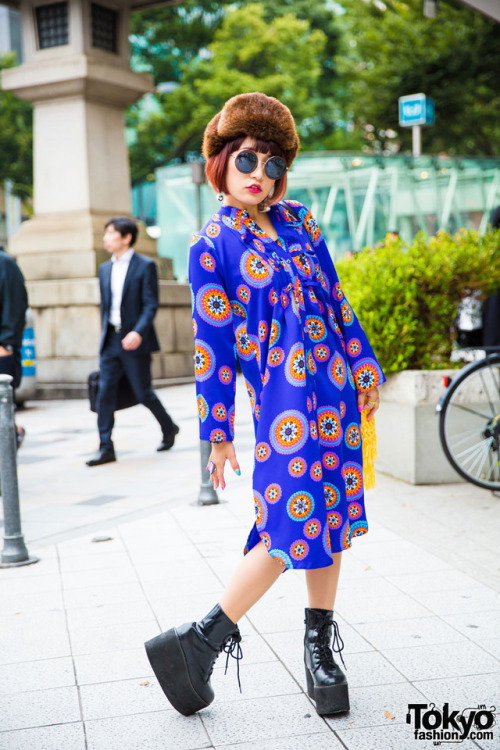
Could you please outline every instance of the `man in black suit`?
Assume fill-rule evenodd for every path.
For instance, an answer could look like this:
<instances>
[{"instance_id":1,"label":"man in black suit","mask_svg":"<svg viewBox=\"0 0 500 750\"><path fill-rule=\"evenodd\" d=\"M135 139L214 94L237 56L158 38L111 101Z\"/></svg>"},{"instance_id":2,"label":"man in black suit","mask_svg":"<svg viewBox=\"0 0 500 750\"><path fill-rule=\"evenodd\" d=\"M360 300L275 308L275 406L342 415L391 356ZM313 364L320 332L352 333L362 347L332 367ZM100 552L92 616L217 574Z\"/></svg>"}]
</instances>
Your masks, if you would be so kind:
<instances>
[{"instance_id":1,"label":"man in black suit","mask_svg":"<svg viewBox=\"0 0 500 750\"><path fill-rule=\"evenodd\" d=\"M11 375L13 379L12 384L13 390L20 385L22 375L21 356L21 350L27 304L27 295L24 278L15 260L2 250L0 254L0 373ZM16 435L17 447L19 448L26 432L22 427L16 425Z\"/></svg>"},{"instance_id":2,"label":"man in black suit","mask_svg":"<svg viewBox=\"0 0 500 750\"><path fill-rule=\"evenodd\" d=\"M102 264L99 269L102 329L100 344L100 377L97 409L100 447L95 456L86 462L89 467L116 461L111 435L113 429L119 383L124 373L138 402L148 407L159 423L162 430L162 441L157 450L164 451L172 447L179 429L164 408L151 386L151 352L160 350L153 323L158 306L158 285L156 265L153 260L137 254L133 249L138 231L136 223L128 217L117 217L109 220L106 224L103 242L105 249L112 254L111 260Z\"/></svg>"}]
</instances>

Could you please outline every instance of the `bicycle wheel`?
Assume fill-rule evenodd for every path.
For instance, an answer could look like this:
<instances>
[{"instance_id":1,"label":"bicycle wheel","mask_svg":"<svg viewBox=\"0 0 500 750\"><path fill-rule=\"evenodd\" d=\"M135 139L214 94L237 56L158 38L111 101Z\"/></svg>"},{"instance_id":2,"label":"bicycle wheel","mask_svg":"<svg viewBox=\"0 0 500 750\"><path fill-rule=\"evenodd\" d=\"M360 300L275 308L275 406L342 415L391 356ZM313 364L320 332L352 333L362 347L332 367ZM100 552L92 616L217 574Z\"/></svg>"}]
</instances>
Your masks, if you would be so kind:
<instances>
[{"instance_id":1,"label":"bicycle wheel","mask_svg":"<svg viewBox=\"0 0 500 750\"><path fill-rule=\"evenodd\" d=\"M468 481L478 486L492 490L500 490L500 354L493 354L466 367L451 384L443 400L440 415L439 430L442 447L450 463L459 474Z\"/></svg>"}]
</instances>

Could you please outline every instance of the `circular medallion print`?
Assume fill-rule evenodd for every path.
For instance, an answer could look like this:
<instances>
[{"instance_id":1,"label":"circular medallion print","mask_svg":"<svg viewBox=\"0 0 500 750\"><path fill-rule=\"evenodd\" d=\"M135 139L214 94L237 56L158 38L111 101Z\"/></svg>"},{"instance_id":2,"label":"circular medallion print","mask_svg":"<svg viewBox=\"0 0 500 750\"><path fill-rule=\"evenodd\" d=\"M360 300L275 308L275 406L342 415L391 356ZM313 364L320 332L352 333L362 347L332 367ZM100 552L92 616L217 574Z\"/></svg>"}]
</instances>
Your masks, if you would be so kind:
<instances>
[{"instance_id":1,"label":"circular medallion print","mask_svg":"<svg viewBox=\"0 0 500 750\"><path fill-rule=\"evenodd\" d=\"M349 505L348 510L349 518L354 520L361 516L362 514L362 508L360 504L355 502Z\"/></svg>"},{"instance_id":2,"label":"circular medallion print","mask_svg":"<svg viewBox=\"0 0 500 750\"><path fill-rule=\"evenodd\" d=\"M271 546L271 538L269 534L265 532L260 535L266 549L269 549Z\"/></svg>"},{"instance_id":3,"label":"circular medallion print","mask_svg":"<svg viewBox=\"0 0 500 750\"><path fill-rule=\"evenodd\" d=\"M296 457L291 459L288 465L288 471L291 476L295 478L300 478L306 473L307 465L304 459L300 457Z\"/></svg>"},{"instance_id":4,"label":"circular medallion print","mask_svg":"<svg viewBox=\"0 0 500 750\"><path fill-rule=\"evenodd\" d=\"M336 453L328 452L323 455L323 466L327 469L334 470L338 468L339 464L339 459Z\"/></svg>"},{"instance_id":5,"label":"circular medallion print","mask_svg":"<svg viewBox=\"0 0 500 750\"><path fill-rule=\"evenodd\" d=\"M340 416L338 410L332 406L328 406L318 409L318 422L319 440L321 444L334 446L340 444L342 437L342 431L340 423Z\"/></svg>"},{"instance_id":6,"label":"circular medallion print","mask_svg":"<svg viewBox=\"0 0 500 750\"><path fill-rule=\"evenodd\" d=\"M287 553L280 549L276 548L269 550L269 555L281 563L284 569L289 569L293 568L291 560Z\"/></svg>"},{"instance_id":7,"label":"circular medallion print","mask_svg":"<svg viewBox=\"0 0 500 750\"><path fill-rule=\"evenodd\" d=\"M331 359L328 365L328 375L332 383L340 390L342 390L346 382L347 377L346 366L344 361L340 354L336 353Z\"/></svg>"},{"instance_id":8,"label":"circular medallion print","mask_svg":"<svg viewBox=\"0 0 500 750\"><path fill-rule=\"evenodd\" d=\"M203 252L200 257L200 265L206 270L210 272L214 272L216 265L215 260L212 255L208 252Z\"/></svg>"},{"instance_id":9,"label":"circular medallion print","mask_svg":"<svg viewBox=\"0 0 500 750\"><path fill-rule=\"evenodd\" d=\"M198 381L201 382L210 378L214 371L215 365L215 356L213 350L207 343L200 340L196 340L195 345L195 353L194 357L195 369L195 376Z\"/></svg>"},{"instance_id":10,"label":"circular medallion print","mask_svg":"<svg viewBox=\"0 0 500 750\"><path fill-rule=\"evenodd\" d=\"M213 238L218 236L220 232L220 227L218 224L212 223L207 226L206 231L209 236L209 237Z\"/></svg>"},{"instance_id":11,"label":"circular medallion print","mask_svg":"<svg viewBox=\"0 0 500 750\"><path fill-rule=\"evenodd\" d=\"M235 301L231 301L231 309L234 315L238 316L239 317L245 318L247 317L247 313L245 307L239 302Z\"/></svg>"},{"instance_id":12,"label":"circular medallion print","mask_svg":"<svg viewBox=\"0 0 500 750\"><path fill-rule=\"evenodd\" d=\"M220 402L214 405L212 409L212 414L213 418L217 421L224 422L227 418L227 412L225 406Z\"/></svg>"},{"instance_id":13,"label":"circular medallion print","mask_svg":"<svg viewBox=\"0 0 500 750\"><path fill-rule=\"evenodd\" d=\"M271 453L271 447L265 442L259 442L256 446L255 456L257 461L262 462L266 461L270 457Z\"/></svg>"},{"instance_id":14,"label":"circular medallion print","mask_svg":"<svg viewBox=\"0 0 500 750\"><path fill-rule=\"evenodd\" d=\"M210 437L210 442L220 443L226 441L227 437L225 431L220 429L216 429L211 432Z\"/></svg>"},{"instance_id":15,"label":"circular medallion print","mask_svg":"<svg viewBox=\"0 0 500 750\"><path fill-rule=\"evenodd\" d=\"M258 491L254 490L254 497L255 519L256 527L259 532L265 527L267 520L267 506L262 496Z\"/></svg>"},{"instance_id":16,"label":"circular medallion print","mask_svg":"<svg viewBox=\"0 0 500 750\"><path fill-rule=\"evenodd\" d=\"M228 366L224 366L219 369L218 373L219 379L222 383L227 384L231 383L233 376L233 372Z\"/></svg>"},{"instance_id":17,"label":"circular medallion print","mask_svg":"<svg viewBox=\"0 0 500 750\"><path fill-rule=\"evenodd\" d=\"M240 266L240 271L246 282L252 286L260 288L269 284L273 277L274 273L269 263L257 255L249 251L245 251L241 257Z\"/></svg>"},{"instance_id":18,"label":"circular medallion print","mask_svg":"<svg viewBox=\"0 0 500 750\"><path fill-rule=\"evenodd\" d=\"M250 290L247 286L242 284L243 285L239 285L236 291L237 296L240 301L245 304L250 300Z\"/></svg>"},{"instance_id":19,"label":"circular medallion print","mask_svg":"<svg viewBox=\"0 0 500 750\"><path fill-rule=\"evenodd\" d=\"M357 387L359 391L369 390L374 387L379 385L382 379L382 372L377 362L371 358L366 358L356 363L353 367L352 372Z\"/></svg>"},{"instance_id":20,"label":"circular medallion print","mask_svg":"<svg viewBox=\"0 0 500 750\"><path fill-rule=\"evenodd\" d=\"M359 425L355 423L351 423L345 430L345 442L348 447L352 449L358 448L361 444L361 436L360 432Z\"/></svg>"},{"instance_id":21,"label":"circular medallion print","mask_svg":"<svg viewBox=\"0 0 500 750\"><path fill-rule=\"evenodd\" d=\"M262 320L259 322L258 333L258 337L261 342L265 340L267 338L268 332L268 325L266 321Z\"/></svg>"},{"instance_id":22,"label":"circular medallion print","mask_svg":"<svg viewBox=\"0 0 500 750\"><path fill-rule=\"evenodd\" d=\"M316 343L322 341L326 336L326 329L323 321L320 316L307 316L306 323L310 339Z\"/></svg>"},{"instance_id":23,"label":"circular medallion print","mask_svg":"<svg viewBox=\"0 0 500 750\"><path fill-rule=\"evenodd\" d=\"M282 489L280 485L276 483L271 483L273 484L268 485L265 491L265 497L266 501L272 504L278 502L282 495Z\"/></svg>"},{"instance_id":24,"label":"circular medallion print","mask_svg":"<svg viewBox=\"0 0 500 750\"><path fill-rule=\"evenodd\" d=\"M287 512L290 518L295 521L304 521L309 519L314 510L314 501L313 497L309 492L300 491L293 494L289 499L287 505Z\"/></svg>"},{"instance_id":25,"label":"circular medallion print","mask_svg":"<svg viewBox=\"0 0 500 750\"><path fill-rule=\"evenodd\" d=\"M207 284L200 289L196 297L196 308L201 318L210 324L216 326L224 326L232 320L232 312L229 300L224 289L220 285L212 284Z\"/></svg>"},{"instance_id":26,"label":"circular medallion print","mask_svg":"<svg viewBox=\"0 0 500 750\"><path fill-rule=\"evenodd\" d=\"M341 525L342 521L342 516L337 511L332 511L327 514L327 520L328 526L332 529L336 529Z\"/></svg>"},{"instance_id":27,"label":"circular medallion print","mask_svg":"<svg viewBox=\"0 0 500 750\"><path fill-rule=\"evenodd\" d=\"M281 347L273 347L268 354L268 358L267 363L269 367L276 367L281 364L282 364L285 358L285 353Z\"/></svg>"},{"instance_id":28,"label":"circular medallion print","mask_svg":"<svg viewBox=\"0 0 500 750\"><path fill-rule=\"evenodd\" d=\"M351 308L348 302L345 299L341 306L341 310L342 318L346 326L347 325L351 325L353 321L353 313Z\"/></svg>"},{"instance_id":29,"label":"circular medallion print","mask_svg":"<svg viewBox=\"0 0 500 750\"><path fill-rule=\"evenodd\" d=\"M197 401L199 416L202 422L204 422L208 416L209 410L208 404L205 398L201 395L199 395Z\"/></svg>"},{"instance_id":30,"label":"circular medallion print","mask_svg":"<svg viewBox=\"0 0 500 750\"><path fill-rule=\"evenodd\" d=\"M320 521L316 518L312 518L304 524L303 531L304 535L309 539L314 539L320 534L321 530L321 525Z\"/></svg>"},{"instance_id":31,"label":"circular medallion print","mask_svg":"<svg viewBox=\"0 0 500 750\"><path fill-rule=\"evenodd\" d=\"M314 355L317 361L322 362L326 361L330 355L330 351L328 346L324 344L318 344L314 346Z\"/></svg>"},{"instance_id":32,"label":"circular medallion print","mask_svg":"<svg viewBox=\"0 0 500 750\"><path fill-rule=\"evenodd\" d=\"M271 323L271 328L270 332L269 345L272 346L276 343L280 336L281 332L281 326L278 321L273 319Z\"/></svg>"},{"instance_id":33,"label":"circular medallion print","mask_svg":"<svg viewBox=\"0 0 500 750\"><path fill-rule=\"evenodd\" d=\"M311 479L315 480L313 481L318 481L322 479L322 467L320 462L316 460L311 466L310 473Z\"/></svg>"},{"instance_id":34,"label":"circular medallion print","mask_svg":"<svg viewBox=\"0 0 500 750\"><path fill-rule=\"evenodd\" d=\"M309 551L309 547L306 541L302 539L294 541L290 547L290 556L294 559L298 561L302 560L308 555Z\"/></svg>"},{"instance_id":35,"label":"circular medallion print","mask_svg":"<svg viewBox=\"0 0 500 750\"><path fill-rule=\"evenodd\" d=\"M329 482L324 482L325 503L327 508L330 509L334 508L339 503L340 499L340 492L336 486Z\"/></svg>"},{"instance_id":36,"label":"circular medallion print","mask_svg":"<svg viewBox=\"0 0 500 750\"><path fill-rule=\"evenodd\" d=\"M356 338L351 338L347 344L347 352L353 357L358 357L361 352L362 348L360 340Z\"/></svg>"},{"instance_id":37,"label":"circular medallion print","mask_svg":"<svg viewBox=\"0 0 500 750\"><path fill-rule=\"evenodd\" d=\"M274 449L283 454L288 454L297 451L306 443L308 435L308 423L306 417L300 412L296 410L288 410L280 413L273 421L270 430L270 441Z\"/></svg>"},{"instance_id":38,"label":"circular medallion print","mask_svg":"<svg viewBox=\"0 0 500 750\"><path fill-rule=\"evenodd\" d=\"M298 387L305 386L306 382L306 366L304 350L302 344L295 344L291 349L287 358L285 368L285 377L290 384Z\"/></svg>"},{"instance_id":39,"label":"circular medallion print","mask_svg":"<svg viewBox=\"0 0 500 750\"><path fill-rule=\"evenodd\" d=\"M345 483L347 499L350 501L359 499L363 493L363 481L362 468L358 463L348 462L343 465L343 475Z\"/></svg>"}]
</instances>

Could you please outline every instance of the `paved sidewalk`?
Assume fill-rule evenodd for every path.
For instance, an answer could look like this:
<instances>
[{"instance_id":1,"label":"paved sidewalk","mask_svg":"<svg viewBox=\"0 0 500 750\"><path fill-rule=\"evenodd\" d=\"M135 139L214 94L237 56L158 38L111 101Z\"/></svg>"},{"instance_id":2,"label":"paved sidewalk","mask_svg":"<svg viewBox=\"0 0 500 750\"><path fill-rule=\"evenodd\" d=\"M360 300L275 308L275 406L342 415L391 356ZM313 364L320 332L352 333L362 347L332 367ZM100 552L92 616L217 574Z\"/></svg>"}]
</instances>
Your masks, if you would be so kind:
<instances>
[{"instance_id":1,"label":"paved sidewalk","mask_svg":"<svg viewBox=\"0 0 500 750\"><path fill-rule=\"evenodd\" d=\"M320 719L306 695L302 658L304 573L289 570L239 624L243 634L240 695L233 659L225 676L222 656L213 674L216 702L196 716L183 718L170 707L151 672L142 642L174 624L201 617L213 606L240 556L253 519L251 498L252 444L250 411L239 387L236 446L242 469L242 478L232 476L218 506L196 507L199 478L197 427L192 385L162 390L161 398L182 429L173 451L158 454L156 423L145 409L136 408L118 414L115 436L118 463L90 469L83 462L96 448L95 418L82 401L34 403L17 418L28 430L19 458L23 527L30 553L41 556L38 565L0 571L0 750L299 750L430 750L433 741L416 739L406 719L409 703L449 703L450 711L500 705L500 500L470 485L417 488L379 475L377 489L368 495L370 533L355 540L343 558L336 613L343 641L352 708L347 716ZM500 749L500 728L495 725L493 739L463 741L461 749Z\"/></svg>"}]
</instances>

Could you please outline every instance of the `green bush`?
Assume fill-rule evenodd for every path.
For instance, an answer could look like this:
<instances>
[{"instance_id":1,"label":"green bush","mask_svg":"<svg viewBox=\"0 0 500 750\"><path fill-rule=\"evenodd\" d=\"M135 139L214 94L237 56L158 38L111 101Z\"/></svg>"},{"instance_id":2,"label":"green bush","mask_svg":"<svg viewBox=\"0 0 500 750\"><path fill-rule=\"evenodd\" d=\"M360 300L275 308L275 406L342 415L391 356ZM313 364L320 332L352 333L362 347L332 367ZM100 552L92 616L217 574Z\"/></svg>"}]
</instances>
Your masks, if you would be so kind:
<instances>
[{"instance_id":1,"label":"green bush","mask_svg":"<svg viewBox=\"0 0 500 750\"><path fill-rule=\"evenodd\" d=\"M344 258L336 264L343 290L360 320L386 375L408 369L434 369L458 365L450 362L452 343L450 330L462 297L478 289L484 296L500 288L500 232L490 232L480 237L475 231L462 230L453 236L443 231L430 238L421 232L409 246L398 240L388 239L383 246L365 249L349 258Z\"/></svg>"}]
</instances>

